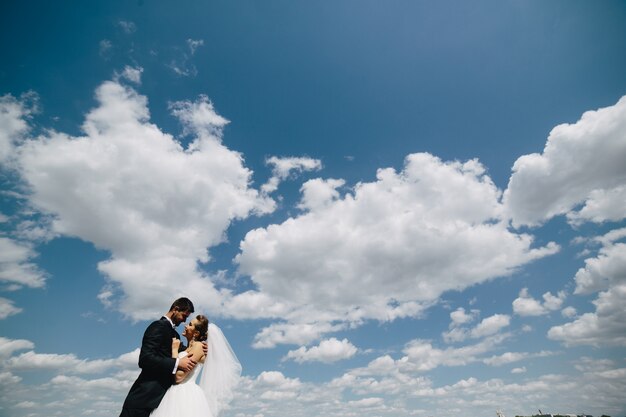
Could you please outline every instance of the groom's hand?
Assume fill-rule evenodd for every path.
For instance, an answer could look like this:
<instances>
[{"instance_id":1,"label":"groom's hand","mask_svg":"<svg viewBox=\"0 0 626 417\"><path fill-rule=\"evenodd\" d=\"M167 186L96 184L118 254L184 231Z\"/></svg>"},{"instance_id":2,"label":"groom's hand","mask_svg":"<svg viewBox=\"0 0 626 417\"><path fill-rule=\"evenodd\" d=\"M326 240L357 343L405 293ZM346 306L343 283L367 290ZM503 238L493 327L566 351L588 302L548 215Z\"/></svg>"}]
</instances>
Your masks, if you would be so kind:
<instances>
[{"instance_id":1,"label":"groom's hand","mask_svg":"<svg viewBox=\"0 0 626 417\"><path fill-rule=\"evenodd\" d=\"M193 369L196 364L196 362L193 358L193 353L189 353L188 355L183 358L179 359L178 369L184 372L189 372Z\"/></svg>"}]
</instances>

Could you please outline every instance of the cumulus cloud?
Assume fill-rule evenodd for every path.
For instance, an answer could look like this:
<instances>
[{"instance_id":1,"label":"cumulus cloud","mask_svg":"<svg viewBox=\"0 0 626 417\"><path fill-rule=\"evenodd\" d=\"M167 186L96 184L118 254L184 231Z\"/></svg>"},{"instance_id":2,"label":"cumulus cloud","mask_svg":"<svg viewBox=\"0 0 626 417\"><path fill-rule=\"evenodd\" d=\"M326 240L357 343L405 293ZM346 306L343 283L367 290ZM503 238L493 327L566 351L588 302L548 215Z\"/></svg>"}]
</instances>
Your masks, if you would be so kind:
<instances>
[{"instance_id":1,"label":"cumulus cloud","mask_svg":"<svg viewBox=\"0 0 626 417\"><path fill-rule=\"evenodd\" d=\"M353 369L328 382L304 382L278 371L264 371L255 376L243 376L227 414L243 417L270 415L278 417L322 415L332 417L346 416L358 409L358 415L366 417L408 415L415 412L414 401L420 402L420 414L431 414L434 410L452 416L455 410L462 409L471 415L480 415L488 404L508 404L507 409L514 414L523 414L523 407L538 401L554 409L570 408L578 409L584 406L586 411L599 415L603 410L615 414L623 405L624 376L626 369L617 367L612 361L586 358L577 361L579 374L571 375L535 375L525 380L521 378L523 368L514 368L515 381L506 381L496 378L482 380L478 377L466 376L447 385L438 385L428 378L419 374L420 370L405 366L409 359L395 361L387 356L373 362L366 368ZM60 371L51 370L59 373L43 384L21 384L21 378L7 371L0 372L0 399L5 410L19 415L30 402L36 402L37 407L28 408L31 417L43 417L49 415L76 415L78 411L96 417L103 417L116 414L136 374L125 371L101 375L67 375Z\"/></svg>"},{"instance_id":2,"label":"cumulus cloud","mask_svg":"<svg viewBox=\"0 0 626 417\"><path fill-rule=\"evenodd\" d=\"M615 362L610 359L597 359L585 356L584 356L574 362L576 369L582 372L591 373L603 372L608 370L615 369Z\"/></svg>"},{"instance_id":3,"label":"cumulus cloud","mask_svg":"<svg viewBox=\"0 0 626 417\"><path fill-rule=\"evenodd\" d=\"M230 122L216 112L213 104L206 95L200 95L198 99L194 102L187 100L174 102L169 104L169 108L173 115L177 117L183 124L185 134L197 134L206 137L210 137L217 141L221 140L222 129ZM193 144L190 149L194 149L196 144Z\"/></svg>"},{"instance_id":4,"label":"cumulus cloud","mask_svg":"<svg viewBox=\"0 0 626 417\"><path fill-rule=\"evenodd\" d=\"M369 398L365 398L358 400L349 401L347 405L359 408L368 407L377 407L383 405L384 401L384 399L379 397L367 397Z\"/></svg>"},{"instance_id":5,"label":"cumulus cloud","mask_svg":"<svg viewBox=\"0 0 626 417\"><path fill-rule=\"evenodd\" d=\"M547 334L549 338L560 341L566 345L583 345L604 346L609 345L626 346L626 310L623 305L623 301L626 294L626 244L614 241L623 238L623 228L609 233L597 240L604 242L604 246L599 251L596 257L586 259L585 266L577 271L575 276L576 288L573 294L580 295L587 295L597 293L597 298L593 301L595 312L584 313L571 322L552 327Z\"/></svg>"},{"instance_id":6,"label":"cumulus cloud","mask_svg":"<svg viewBox=\"0 0 626 417\"><path fill-rule=\"evenodd\" d=\"M571 306L568 306L561 311L562 316L567 318L571 318L575 316L576 316L577 312L575 308Z\"/></svg>"},{"instance_id":7,"label":"cumulus cloud","mask_svg":"<svg viewBox=\"0 0 626 417\"><path fill-rule=\"evenodd\" d=\"M169 304L174 295L193 294L206 303L208 313L218 308L221 297L208 276L198 270L197 263L211 260L207 249L224 241L225 231L233 220L246 218L253 213L266 213L273 210L274 202L250 187L251 171L244 166L242 156L222 144L221 137L225 119L217 115L206 97L202 96L197 100L173 103L170 107L188 132L194 135L186 149L174 138L150 122L146 98L117 81L107 81L96 89L97 107L88 112L82 128L85 135L77 137L53 131L41 137L25 141L19 148L19 169L29 191L28 199L35 209L53 217L52 228L58 234L81 238L111 252L111 258L98 264L98 269L108 277L110 285L103 289L103 301L112 303L117 300L121 311L136 319L152 317ZM180 286L180 276L185 277L185 287Z\"/></svg>"},{"instance_id":8,"label":"cumulus cloud","mask_svg":"<svg viewBox=\"0 0 626 417\"><path fill-rule=\"evenodd\" d=\"M480 311L476 309L466 312L465 309L461 307L450 313L450 317L451 321L449 325L449 330L441 334L446 343L459 342L465 340L469 335L469 329L463 326L472 322L478 317Z\"/></svg>"},{"instance_id":9,"label":"cumulus cloud","mask_svg":"<svg viewBox=\"0 0 626 417\"><path fill-rule=\"evenodd\" d=\"M477 343L459 347L449 347L441 349L433 345L431 341L419 339L413 340L406 344L402 351L403 356L398 359L394 359L389 355L384 355L372 360L366 367L354 369L348 373L353 377L395 375L399 373L408 375L427 372L442 366L449 367L463 366L484 360L484 355L492 351L509 338L510 334L506 333L485 338Z\"/></svg>"},{"instance_id":10,"label":"cumulus cloud","mask_svg":"<svg viewBox=\"0 0 626 417\"><path fill-rule=\"evenodd\" d=\"M473 310L471 314L467 315L463 309L458 309L450 315L453 321L450 325L450 330L442 334L443 338L447 343L463 341L469 337L474 338L479 338L494 335L510 324L510 316L506 315L498 314L493 315L484 319L473 328L460 327L464 323L468 323L475 319L478 314L478 310Z\"/></svg>"},{"instance_id":11,"label":"cumulus cloud","mask_svg":"<svg viewBox=\"0 0 626 417\"><path fill-rule=\"evenodd\" d=\"M353 192L340 197L330 191L323 204L308 204L305 212L282 223L250 231L240 245L242 251L236 258L240 273L250 276L261 292L293 309L284 317L293 322L302 322L300 317L318 317L318 322L337 320L355 322L366 319L386 321L400 317L417 316L445 291L457 290L498 277L508 275L526 263L556 252L558 248L554 243L534 249L532 236L511 232L501 217L500 193L478 161L444 162L429 154L408 155L401 173L390 168L378 170L376 182L358 183ZM332 189L337 183L316 184L320 188ZM302 307L315 314L303 314ZM321 201L314 198L307 201Z\"/></svg>"},{"instance_id":12,"label":"cumulus cloud","mask_svg":"<svg viewBox=\"0 0 626 417\"><path fill-rule=\"evenodd\" d=\"M357 348L345 338L341 341L335 338L331 338L326 340L321 341L318 346L307 348L303 346L296 350L290 350L284 359L290 359L299 363L310 362L316 362L331 363L350 358L357 353Z\"/></svg>"},{"instance_id":13,"label":"cumulus cloud","mask_svg":"<svg viewBox=\"0 0 626 417\"><path fill-rule=\"evenodd\" d=\"M505 327L509 326L510 322L510 316L500 314L496 314L481 321L470 333L473 338L478 338L493 335L497 333Z\"/></svg>"},{"instance_id":14,"label":"cumulus cloud","mask_svg":"<svg viewBox=\"0 0 626 417\"><path fill-rule=\"evenodd\" d=\"M0 297L0 320L4 319L10 316L20 313L22 309L14 305L13 301L2 297Z\"/></svg>"},{"instance_id":15,"label":"cumulus cloud","mask_svg":"<svg viewBox=\"0 0 626 417\"><path fill-rule=\"evenodd\" d=\"M123 78L136 84L141 84L141 76L143 72L143 67L132 67L127 65L124 69L120 74L116 74L116 79Z\"/></svg>"},{"instance_id":16,"label":"cumulus cloud","mask_svg":"<svg viewBox=\"0 0 626 417\"><path fill-rule=\"evenodd\" d=\"M451 322L450 327L455 327L470 323L475 320L479 312L478 310L471 310L468 314L463 307L458 309L450 313Z\"/></svg>"},{"instance_id":17,"label":"cumulus cloud","mask_svg":"<svg viewBox=\"0 0 626 417\"><path fill-rule=\"evenodd\" d=\"M330 388L347 391L354 395L365 396L379 396L418 400L424 409L438 412L444 415L456 415L461 410L470 415L482 415L486 406L505 404L512 414L523 414L522 410L530 403L534 404L538 403L549 405L551 409L558 409L583 407L587 410L621 410L623 406L620 390L626 386L618 377L623 370L613 368L600 372L583 372L575 377L562 375L534 375L524 380L520 379L521 374L526 372L525 366L512 369L516 381L508 382L496 378L485 380L470 376L447 385L437 386L427 378L414 375L402 362L389 360L383 372L380 366L375 371L372 366L350 370L340 377L336 378L329 384Z\"/></svg>"},{"instance_id":18,"label":"cumulus cloud","mask_svg":"<svg viewBox=\"0 0 626 417\"><path fill-rule=\"evenodd\" d=\"M533 298L529 293L527 288L523 288L519 293L519 297L514 300L512 304L513 306L513 311L520 316L538 316L547 314L551 311L558 310L561 306L566 297L565 291L560 291L556 296L548 292L544 293L542 297L545 301L541 302Z\"/></svg>"},{"instance_id":19,"label":"cumulus cloud","mask_svg":"<svg viewBox=\"0 0 626 417\"><path fill-rule=\"evenodd\" d=\"M136 365L139 357L139 349L132 352L126 353L117 358L111 359L98 359L94 360L80 359L73 354L60 354L38 353L31 351L12 357L5 362L5 367L11 371L54 370L77 374L88 374L99 373L112 368L121 368L136 369Z\"/></svg>"},{"instance_id":20,"label":"cumulus cloud","mask_svg":"<svg viewBox=\"0 0 626 417\"><path fill-rule=\"evenodd\" d=\"M306 157L281 157L273 156L265 160L267 165L272 167L272 175L266 184L262 184L261 191L267 194L275 192L281 182L293 175L307 171L315 171L321 169L322 165L320 160Z\"/></svg>"},{"instance_id":21,"label":"cumulus cloud","mask_svg":"<svg viewBox=\"0 0 626 417\"><path fill-rule=\"evenodd\" d=\"M45 273L39 269L33 260L37 255L30 245L25 243L17 242L12 239L0 236L0 281L8 284L13 285L17 288L25 286L33 288L39 288L44 286L45 282Z\"/></svg>"},{"instance_id":22,"label":"cumulus cloud","mask_svg":"<svg viewBox=\"0 0 626 417\"><path fill-rule=\"evenodd\" d=\"M537 357L542 357L551 356L555 354L555 352L547 351L542 351L537 353L521 352L507 352L503 354L495 356L490 357L483 360L484 363L491 366L500 366L502 365L516 362L530 358Z\"/></svg>"},{"instance_id":23,"label":"cumulus cloud","mask_svg":"<svg viewBox=\"0 0 626 417\"><path fill-rule=\"evenodd\" d=\"M325 322L320 323L273 323L267 327L263 328L256 336L252 346L255 348L272 348L279 344L306 344L321 337L323 334L344 329L342 325L335 325ZM235 297L237 300L239 297ZM229 308L232 310L232 306Z\"/></svg>"},{"instance_id":24,"label":"cumulus cloud","mask_svg":"<svg viewBox=\"0 0 626 417\"><path fill-rule=\"evenodd\" d=\"M574 225L579 225L588 221L599 223L610 221L618 221L624 218L624 207L626 207L626 186L618 186L610 190L600 189L596 189L591 191L583 206L580 210L567 213L567 217L570 223Z\"/></svg>"},{"instance_id":25,"label":"cumulus cloud","mask_svg":"<svg viewBox=\"0 0 626 417\"><path fill-rule=\"evenodd\" d=\"M307 181L303 184L300 190L302 194L302 198L297 207L303 210L313 210L320 209L329 204L339 199L340 194L337 188L341 187L345 184L345 180L335 179L330 179L326 180L319 178Z\"/></svg>"},{"instance_id":26,"label":"cumulus cloud","mask_svg":"<svg viewBox=\"0 0 626 417\"><path fill-rule=\"evenodd\" d=\"M4 337L0 337L0 357L7 357L11 356L14 352L27 349L31 349L35 346L31 341L22 339L9 339Z\"/></svg>"},{"instance_id":27,"label":"cumulus cloud","mask_svg":"<svg viewBox=\"0 0 626 417\"><path fill-rule=\"evenodd\" d=\"M37 112L37 106L38 98L34 93L28 92L17 98L9 94L0 97L0 167L8 163L14 154L14 148L23 140L30 129L28 122L32 115Z\"/></svg>"},{"instance_id":28,"label":"cumulus cloud","mask_svg":"<svg viewBox=\"0 0 626 417\"><path fill-rule=\"evenodd\" d=\"M626 214L624 210L626 173L626 97L622 97L615 105L594 111L585 112L579 121L573 124L564 124L557 126L551 131L542 154L523 155L515 162L507 189L504 194L504 203L515 225L536 225L557 215L567 214L569 222L576 224L587 221L601 222L608 220L616 221L624 218ZM582 208L578 209L579 204L583 204Z\"/></svg>"}]
</instances>

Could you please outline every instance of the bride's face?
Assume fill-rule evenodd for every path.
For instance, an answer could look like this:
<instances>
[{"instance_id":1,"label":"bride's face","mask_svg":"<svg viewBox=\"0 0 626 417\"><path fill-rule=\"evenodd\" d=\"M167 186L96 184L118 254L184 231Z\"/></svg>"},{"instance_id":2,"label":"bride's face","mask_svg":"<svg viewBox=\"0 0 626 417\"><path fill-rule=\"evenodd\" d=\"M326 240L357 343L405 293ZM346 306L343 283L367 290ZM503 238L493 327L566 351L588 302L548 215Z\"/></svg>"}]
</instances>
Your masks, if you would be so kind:
<instances>
[{"instance_id":1,"label":"bride's face","mask_svg":"<svg viewBox=\"0 0 626 417\"><path fill-rule=\"evenodd\" d=\"M194 337L194 333L196 332L195 327L197 323L198 325L198 320L194 318L194 319L189 322L185 327L183 334L188 340L192 340Z\"/></svg>"}]
</instances>

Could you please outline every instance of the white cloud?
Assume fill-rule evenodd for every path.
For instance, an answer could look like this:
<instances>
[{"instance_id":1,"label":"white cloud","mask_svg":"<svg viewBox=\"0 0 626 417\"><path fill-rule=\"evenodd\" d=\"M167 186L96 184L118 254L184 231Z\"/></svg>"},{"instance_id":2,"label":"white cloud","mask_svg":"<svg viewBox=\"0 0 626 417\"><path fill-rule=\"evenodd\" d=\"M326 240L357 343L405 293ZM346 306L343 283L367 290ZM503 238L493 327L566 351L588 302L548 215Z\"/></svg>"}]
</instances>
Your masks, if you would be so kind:
<instances>
[{"instance_id":1,"label":"white cloud","mask_svg":"<svg viewBox=\"0 0 626 417\"><path fill-rule=\"evenodd\" d=\"M7 386L10 386L19 383L22 379L21 377L17 376L14 375L9 372L0 372L0 388Z\"/></svg>"},{"instance_id":2,"label":"white cloud","mask_svg":"<svg viewBox=\"0 0 626 417\"><path fill-rule=\"evenodd\" d=\"M376 407L380 406L384 404L384 399L379 397L367 397L369 398L364 398L359 400L349 401L347 405L359 408L368 407Z\"/></svg>"},{"instance_id":3,"label":"white cloud","mask_svg":"<svg viewBox=\"0 0 626 417\"><path fill-rule=\"evenodd\" d=\"M589 258L585 260L585 267L578 270L574 278L576 283L576 288L574 294L589 294L610 288L613 283L626 282L626 244L622 243L618 243L614 245L610 244L600 249L597 257L593 258Z\"/></svg>"},{"instance_id":4,"label":"white cloud","mask_svg":"<svg viewBox=\"0 0 626 417\"><path fill-rule=\"evenodd\" d=\"M301 382L296 378L294 379L285 377L285 375L278 371L264 371L257 376L257 381L262 384L277 389L285 390L290 389L295 389L301 387Z\"/></svg>"},{"instance_id":5,"label":"white cloud","mask_svg":"<svg viewBox=\"0 0 626 417\"><path fill-rule=\"evenodd\" d=\"M391 392L392 398L402 398L403 403L417 400L424 409L422 415L458 415L461 411L466 415L482 415L487 406L494 409L505 403L507 414L516 415L523 415L529 404L541 404L557 410L584 409L595 414L601 414L602 410L610 410L618 414L623 408L622 390L626 385L617 376L623 373L619 368L602 373L571 376L561 375L543 375L530 377L525 380L520 380L520 376L513 377L520 382L507 382L496 378L485 380L470 376L448 385L436 386L430 380L401 373L386 374L381 376L356 375L352 370L328 384L333 388L349 391L355 395L384 395L386 403L392 402L387 399ZM520 375L526 372L525 366L512 370L513 375ZM410 414L404 410L404 414L397 411L394 415Z\"/></svg>"},{"instance_id":6,"label":"white cloud","mask_svg":"<svg viewBox=\"0 0 626 417\"><path fill-rule=\"evenodd\" d=\"M127 34L131 34L135 32L137 28L135 23L131 21L119 20L117 23L120 28Z\"/></svg>"},{"instance_id":7,"label":"white cloud","mask_svg":"<svg viewBox=\"0 0 626 417\"><path fill-rule=\"evenodd\" d=\"M562 304L566 297L565 292L560 290L556 296L553 295L549 292L544 293L542 297L544 298L543 306L546 310L551 311L557 310L561 308Z\"/></svg>"},{"instance_id":8,"label":"white cloud","mask_svg":"<svg viewBox=\"0 0 626 417\"><path fill-rule=\"evenodd\" d=\"M99 53L102 58L106 60L110 59L113 46L111 41L107 39L104 39L99 42Z\"/></svg>"},{"instance_id":9,"label":"white cloud","mask_svg":"<svg viewBox=\"0 0 626 417\"><path fill-rule=\"evenodd\" d=\"M32 115L37 112L37 97L33 92L24 94L18 99L9 94L0 96L0 167L6 164L10 163L10 159L14 156L14 149L24 138L30 129L28 122Z\"/></svg>"},{"instance_id":10,"label":"white cloud","mask_svg":"<svg viewBox=\"0 0 626 417\"><path fill-rule=\"evenodd\" d=\"M8 238L0 237L0 282L4 282L15 285L19 287L26 286L33 288L39 288L44 286L45 282L45 275L32 261L37 255L35 251L28 245L24 243L20 243Z\"/></svg>"},{"instance_id":11,"label":"white cloud","mask_svg":"<svg viewBox=\"0 0 626 417\"><path fill-rule=\"evenodd\" d=\"M586 221L622 220L626 214L623 208L626 177L626 97L622 97L615 105L597 110L585 112L576 124L563 124L555 127L550 134L542 154L523 155L515 162L509 184L504 196L504 202L515 225L536 225L556 215L567 214L570 222L577 224ZM583 202L583 207L576 211L576 207Z\"/></svg>"},{"instance_id":12,"label":"white cloud","mask_svg":"<svg viewBox=\"0 0 626 417\"><path fill-rule=\"evenodd\" d=\"M598 223L609 221L618 221L624 217L624 207L626 207L626 186L619 186L608 190L600 189L592 190L583 207L578 211L569 212L567 215L569 222L575 225L579 225L587 221Z\"/></svg>"},{"instance_id":13,"label":"white cloud","mask_svg":"<svg viewBox=\"0 0 626 417\"><path fill-rule=\"evenodd\" d=\"M575 321L551 328L548 333L549 338L563 342L566 346L587 344L597 346L605 346L609 345L626 346L626 312L623 306L623 301L626 296L626 284L613 285L609 290L600 293L597 299L592 302L596 308L596 312L582 314Z\"/></svg>"},{"instance_id":14,"label":"white cloud","mask_svg":"<svg viewBox=\"0 0 626 417\"><path fill-rule=\"evenodd\" d=\"M184 77L194 77L199 73L196 67L191 61L196 52L199 47L204 45L204 41L200 39L200 40L187 39L186 41L187 47L189 51L179 48L177 48L177 57L175 58L167 65L176 75Z\"/></svg>"},{"instance_id":15,"label":"white cloud","mask_svg":"<svg viewBox=\"0 0 626 417\"><path fill-rule=\"evenodd\" d=\"M7 357L11 356L14 352L22 350L31 349L34 347L34 344L30 341L22 339L11 339L0 337L0 357Z\"/></svg>"},{"instance_id":16,"label":"white cloud","mask_svg":"<svg viewBox=\"0 0 626 417\"><path fill-rule=\"evenodd\" d=\"M357 353L357 348L345 338L341 341L335 338L331 338L326 340L322 340L319 344L320 345L307 348L303 346L296 350L290 350L284 359L291 359L299 363L310 362L316 362L331 363L350 358Z\"/></svg>"},{"instance_id":17,"label":"white cloud","mask_svg":"<svg viewBox=\"0 0 626 417\"><path fill-rule=\"evenodd\" d=\"M599 415L605 411L617 416L623 406L624 377L626 370L607 360L582 359L577 362L584 365L579 374L569 375L535 375L523 380L523 368L514 368L513 374L514 382L494 378L482 380L478 377L468 375L447 385L437 385L428 378L418 374L420 370L410 369L404 361L390 359L384 366L380 360L377 370L372 363L369 367L351 370L328 382L304 382L277 371L265 371L256 376L244 376L235 393L235 397L225 415L240 417L260 417L264 416L287 417L294 415L340 417L355 415L367 417L409 415L432 415L435 411L444 415L457 415L461 409L469 415L481 415L486 407L493 407L497 404L507 404L506 414L521 415L529 403L540 403L551 409L581 409ZM7 372L0 372L0 401L7 412L22 415L26 406L31 417L44 417L50 415L77 415L81 413L98 417L104 417L117 414L136 373L120 372L92 378L88 375L75 376L59 373L48 382L21 384L19 377ZM419 402L419 410L413 405ZM36 403L31 409L29 402Z\"/></svg>"},{"instance_id":18,"label":"white cloud","mask_svg":"<svg viewBox=\"0 0 626 417\"><path fill-rule=\"evenodd\" d=\"M582 372L590 373L603 372L609 370L614 369L616 364L613 360L607 359L597 359L585 356L575 361L575 368Z\"/></svg>"},{"instance_id":19,"label":"white cloud","mask_svg":"<svg viewBox=\"0 0 626 417\"><path fill-rule=\"evenodd\" d=\"M496 334L505 327L509 326L510 322L510 316L500 314L496 314L481 321L470 333L473 338L479 338Z\"/></svg>"},{"instance_id":20,"label":"white cloud","mask_svg":"<svg viewBox=\"0 0 626 417\"><path fill-rule=\"evenodd\" d=\"M255 336L255 340L253 344L253 348L272 348L279 344L306 344L317 339L322 335L326 333L341 330L342 326L323 323L274 323L263 329Z\"/></svg>"},{"instance_id":21,"label":"white cloud","mask_svg":"<svg viewBox=\"0 0 626 417\"><path fill-rule=\"evenodd\" d=\"M571 318L575 316L576 316L577 312L575 308L571 306L568 306L561 311L562 316L567 318Z\"/></svg>"},{"instance_id":22,"label":"white cloud","mask_svg":"<svg viewBox=\"0 0 626 417\"><path fill-rule=\"evenodd\" d=\"M469 334L468 329L461 327L455 327L447 331L442 333L443 340L447 343L461 342L467 339Z\"/></svg>"},{"instance_id":23,"label":"white cloud","mask_svg":"<svg viewBox=\"0 0 626 417\"><path fill-rule=\"evenodd\" d=\"M340 195L337 189L345 184L345 180L330 179L326 180L318 178L307 181L303 184L300 190L302 194L301 202L298 204L298 208L305 210L314 210L319 209L339 199Z\"/></svg>"},{"instance_id":24,"label":"white cloud","mask_svg":"<svg viewBox=\"0 0 626 417\"><path fill-rule=\"evenodd\" d=\"M604 246L609 246L614 243L622 239L626 238L626 227L620 228L612 230L601 236L598 236L593 239L593 241L599 243Z\"/></svg>"},{"instance_id":25,"label":"white cloud","mask_svg":"<svg viewBox=\"0 0 626 417\"><path fill-rule=\"evenodd\" d=\"M205 262L210 259L207 249L223 241L225 232L232 221L254 214L272 211L275 203L249 187L251 171L244 167L242 156L221 144L221 129L226 122L218 115L204 96L195 102L177 102L170 107L188 131L195 134L192 143L185 149L171 136L150 123L146 97L117 82L108 81L97 88L96 95L99 105L88 113L83 128L85 136L75 137L52 131L47 136L26 141L19 149L20 171L30 190L29 201L38 210L54 217L52 227L56 233L81 238L111 252L111 258L98 265L99 270L106 274L112 286L105 287L103 299L109 302L120 301L118 309L136 319L152 317L168 306L174 296L193 294L210 313L220 314L219 300L223 295L216 291L209 277L197 270L197 261ZM116 299L116 289L123 292L122 299ZM180 276L185 278L185 285L181 286Z\"/></svg>"},{"instance_id":26,"label":"white cloud","mask_svg":"<svg viewBox=\"0 0 626 417\"><path fill-rule=\"evenodd\" d=\"M451 322L448 331L442 333L442 337L446 343L460 342L466 339L469 335L469 330L461 326L472 322L479 316L480 311L476 309L471 310L470 312L466 312L465 309L461 307L450 313Z\"/></svg>"},{"instance_id":27,"label":"white cloud","mask_svg":"<svg viewBox=\"0 0 626 417\"><path fill-rule=\"evenodd\" d=\"M121 77L136 84L141 84L141 78L143 71L143 67L132 67L127 65L124 69L121 74L117 75L118 78Z\"/></svg>"},{"instance_id":28,"label":"white cloud","mask_svg":"<svg viewBox=\"0 0 626 417\"><path fill-rule=\"evenodd\" d=\"M556 252L559 248L554 244L533 250L531 235L511 233L501 216L500 192L477 161L459 162L444 162L428 154L415 154L407 156L404 170L380 169L375 182L358 184L353 191L340 198L331 193L332 199L282 223L250 231L240 245L242 251L236 258L240 273L249 275L262 293L292 309L284 317L292 322L298 322L297 317L317 317L319 322L337 320L355 323L365 319L386 320L418 315L445 291L462 289L481 282L511 273L530 261Z\"/></svg>"},{"instance_id":29,"label":"white cloud","mask_svg":"<svg viewBox=\"0 0 626 417\"><path fill-rule=\"evenodd\" d=\"M196 51L199 47L204 45L204 40L200 39L199 40L187 39L187 44L190 50L191 55L194 55Z\"/></svg>"},{"instance_id":30,"label":"white cloud","mask_svg":"<svg viewBox=\"0 0 626 417\"><path fill-rule=\"evenodd\" d=\"M547 334L549 338L560 341L567 345L584 345L605 346L609 345L626 346L626 310L623 305L623 301L626 294L626 243L612 243L623 235L623 228L606 235L601 239L604 243L596 258L590 258L585 261L585 267L580 269L575 276L576 288L573 294L584 295L598 293L597 298L592 302L595 306L595 312L585 313L577 317L574 321L558 326L552 327Z\"/></svg>"},{"instance_id":31,"label":"white cloud","mask_svg":"<svg viewBox=\"0 0 626 417\"><path fill-rule=\"evenodd\" d=\"M197 101L193 102L188 100L174 102L169 104L169 109L182 123L186 134L190 134L194 133L198 135L210 138L217 141L221 141L222 129L230 122L215 112L213 104L206 95L200 95ZM199 143L195 143L190 146L190 150L194 150Z\"/></svg>"},{"instance_id":32,"label":"white cloud","mask_svg":"<svg viewBox=\"0 0 626 417\"><path fill-rule=\"evenodd\" d=\"M548 292L544 293L543 296L544 302L542 303L532 297L529 293L527 288L523 288L519 293L519 297L514 300L512 304L514 313L523 316L538 316L547 314L551 311L558 310L561 306L566 297L565 292L561 291L555 296Z\"/></svg>"},{"instance_id":33,"label":"white cloud","mask_svg":"<svg viewBox=\"0 0 626 417\"><path fill-rule=\"evenodd\" d=\"M452 319L451 328L449 331L442 333L444 341L448 343L455 342L459 342L463 341L469 337L474 338L479 338L494 335L510 324L510 316L500 314L496 314L484 319L473 328L471 329L460 327L462 323L468 323L475 319L478 314L478 310L473 310L471 315L467 315L463 309L458 309L450 315Z\"/></svg>"},{"instance_id":34,"label":"white cloud","mask_svg":"<svg viewBox=\"0 0 626 417\"><path fill-rule=\"evenodd\" d=\"M389 354L376 358L363 368L357 368L349 372L352 378L368 376L391 376L397 378L399 374L408 375L414 373L424 373L442 366L451 367L463 366L484 360L483 355L494 350L503 342L509 338L511 334L503 334L495 336L488 337L475 344L458 347L451 347L440 349L434 346L430 341L418 339L410 341L402 351L404 355L399 359L393 359ZM350 385L351 381L346 381L346 385Z\"/></svg>"},{"instance_id":35,"label":"white cloud","mask_svg":"<svg viewBox=\"0 0 626 417\"><path fill-rule=\"evenodd\" d=\"M507 352L503 354L484 359L483 362L488 365L493 366L499 366L527 359L529 358L550 356L555 354L555 352L546 351L542 351L537 353L521 352Z\"/></svg>"},{"instance_id":36,"label":"white cloud","mask_svg":"<svg viewBox=\"0 0 626 417\"><path fill-rule=\"evenodd\" d=\"M306 157L282 157L272 156L265 161L268 166L272 166L272 175L266 184L262 184L261 191L267 194L275 192L281 182L293 175L307 171L316 171L321 169L322 165L320 160Z\"/></svg>"},{"instance_id":37,"label":"white cloud","mask_svg":"<svg viewBox=\"0 0 626 417\"><path fill-rule=\"evenodd\" d=\"M2 297L0 297L0 320L4 319L10 316L20 313L22 310L21 308L14 306L13 301Z\"/></svg>"},{"instance_id":38,"label":"white cloud","mask_svg":"<svg viewBox=\"0 0 626 417\"><path fill-rule=\"evenodd\" d=\"M82 374L99 373L114 368L121 368L136 369L139 350L130 352L113 359L99 359L93 360L79 359L73 354L60 354L38 353L31 351L26 352L14 357L12 357L5 362L5 367L12 371L53 370L75 374Z\"/></svg>"},{"instance_id":39,"label":"white cloud","mask_svg":"<svg viewBox=\"0 0 626 417\"><path fill-rule=\"evenodd\" d=\"M471 310L468 315L463 307L458 309L450 313L451 322L450 327L454 327L459 326L470 323L475 320L479 312L478 310Z\"/></svg>"}]
</instances>

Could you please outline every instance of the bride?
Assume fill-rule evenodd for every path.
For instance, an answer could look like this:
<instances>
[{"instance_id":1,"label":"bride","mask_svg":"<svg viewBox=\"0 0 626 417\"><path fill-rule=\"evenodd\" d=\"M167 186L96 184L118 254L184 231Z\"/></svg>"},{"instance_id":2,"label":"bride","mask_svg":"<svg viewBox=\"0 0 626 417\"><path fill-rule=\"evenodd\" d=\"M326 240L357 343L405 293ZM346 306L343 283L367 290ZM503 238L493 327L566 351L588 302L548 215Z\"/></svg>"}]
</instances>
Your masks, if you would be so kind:
<instances>
[{"instance_id":1,"label":"bride","mask_svg":"<svg viewBox=\"0 0 626 417\"><path fill-rule=\"evenodd\" d=\"M190 372L177 371L175 384L169 388L158 407L151 413L149 417L217 417L219 413L232 398L232 391L239 379L242 368L235 354L220 329L203 315L199 315L185 326L183 334L188 341L188 348L182 352L178 352L180 342L177 338L172 340L172 356L181 358L193 353L193 358L200 358L197 365ZM208 350L205 356L202 345L203 340L207 342Z\"/></svg>"}]
</instances>

